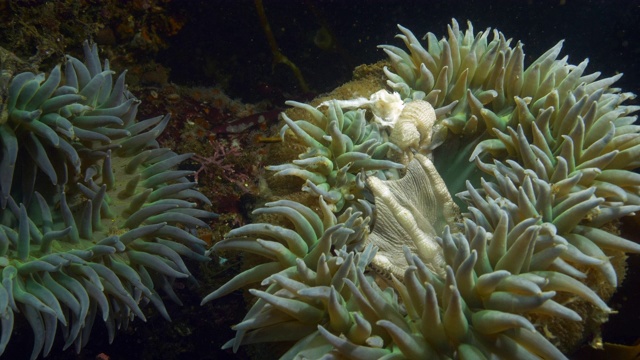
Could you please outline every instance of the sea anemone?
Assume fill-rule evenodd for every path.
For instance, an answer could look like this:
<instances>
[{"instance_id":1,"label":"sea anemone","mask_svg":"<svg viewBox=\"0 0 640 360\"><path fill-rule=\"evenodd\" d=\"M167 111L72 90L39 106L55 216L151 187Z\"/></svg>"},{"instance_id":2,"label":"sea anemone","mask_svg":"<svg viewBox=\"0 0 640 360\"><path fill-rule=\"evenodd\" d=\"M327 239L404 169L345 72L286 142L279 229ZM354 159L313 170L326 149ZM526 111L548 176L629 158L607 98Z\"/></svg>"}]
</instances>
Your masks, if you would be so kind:
<instances>
[{"instance_id":1,"label":"sea anemone","mask_svg":"<svg viewBox=\"0 0 640 360\"><path fill-rule=\"evenodd\" d=\"M201 219L216 215L196 208L196 202L209 202L185 176L193 172L173 169L191 154L178 155L169 149L161 148L156 140L169 121L169 115L141 121L135 120L139 102L125 88L124 73L113 83L108 61L101 66L96 45L84 42L85 63L68 55L63 79L61 66L56 66L48 76L26 72L15 75L7 87L0 128L1 151L0 156L0 187L2 198L0 213L0 257L3 281L0 286L0 355L11 338L15 313L22 313L31 326L35 335L31 359L49 353L59 325L67 348L73 344L78 352L88 341L96 316L105 321L111 342L117 328L124 327L135 317L146 319L139 306L152 302L164 318L170 319L158 292L160 288L174 300L179 302L171 287L173 279L191 277L182 257L204 261L204 242L190 233L189 229L207 225Z\"/></svg>"},{"instance_id":2,"label":"sea anemone","mask_svg":"<svg viewBox=\"0 0 640 360\"><path fill-rule=\"evenodd\" d=\"M282 358L330 356L366 359L397 356L407 358L562 358L608 319L611 310L605 303L618 284L625 252L640 252L640 245L617 235L619 219L639 210L640 176L630 171L639 166L640 138L634 115L639 107L622 104L635 95L610 87L620 76L598 80L599 73L585 75L586 61L576 66L558 58L561 42L525 68L521 42L514 47L499 31L474 33L471 26L463 33L454 19L446 37L440 40L429 32L425 49L410 31L400 26L402 38L410 52L386 44L380 47L389 55L393 71L385 68L389 87L404 99L402 121L391 121L380 137L403 151L404 156L386 152L379 159L410 159L405 176L397 180L368 177L363 189L374 196L371 234L363 230L353 249L335 247L324 255L331 281L316 282L321 264L311 271L299 265L301 257L288 259L290 266L266 278L268 296L258 290L249 290L259 299L239 326L234 346L257 341L298 340ZM375 120L370 100L335 100L334 107L362 108L365 119ZM294 324L308 336L281 338L264 336ZM355 266L350 262L364 250L370 267ZM327 148L307 141L303 132L293 131L309 147ZM247 330L256 336L242 340ZM332 289L333 281L347 286ZM232 289L249 284L236 282ZM294 315L289 307L295 305L298 310ZM279 241L290 242L289 235Z\"/></svg>"},{"instance_id":3,"label":"sea anemone","mask_svg":"<svg viewBox=\"0 0 640 360\"><path fill-rule=\"evenodd\" d=\"M242 226L227 233L224 239L214 245L213 251L234 250L249 252L274 260L247 270L238 275L203 299L203 304L213 299L223 296L248 284L262 281L272 275L295 266L301 259L314 270L319 257L329 255L332 249L345 247L350 251L362 248L363 233L368 230L370 215L355 211L350 207L337 218L330 207L320 195L318 202L322 217L308 207L295 201L281 200L265 204L265 206L254 211L254 215L265 215L278 216L285 219L294 225L295 231L282 226L265 223L255 223Z\"/></svg>"},{"instance_id":4,"label":"sea anemone","mask_svg":"<svg viewBox=\"0 0 640 360\"><path fill-rule=\"evenodd\" d=\"M298 140L308 147L307 151L288 164L268 166L267 169L276 171L275 176L294 175L306 181L303 190L317 196L323 196L324 200L335 207L335 211L342 211L345 205L355 204L367 198L364 192L364 178L369 175L385 179L398 177L397 169L405 168L402 164L389 160L386 154L391 151L401 152L394 144L385 140L377 123L367 122L364 109L343 112L340 102L333 101L325 104L328 108L326 114L309 105L288 100L287 104L308 111L314 122L303 120L292 121L285 113L281 114L286 124L281 131L283 139L289 128Z\"/></svg>"}]
</instances>

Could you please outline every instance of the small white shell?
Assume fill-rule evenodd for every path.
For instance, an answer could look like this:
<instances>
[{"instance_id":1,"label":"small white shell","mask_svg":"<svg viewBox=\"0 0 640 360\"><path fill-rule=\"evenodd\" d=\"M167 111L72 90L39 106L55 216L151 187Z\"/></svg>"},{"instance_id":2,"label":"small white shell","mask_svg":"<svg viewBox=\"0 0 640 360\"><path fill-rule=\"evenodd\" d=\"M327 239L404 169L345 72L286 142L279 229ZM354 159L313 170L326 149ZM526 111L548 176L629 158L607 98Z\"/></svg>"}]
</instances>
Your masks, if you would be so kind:
<instances>
[{"instance_id":1,"label":"small white shell","mask_svg":"<svg viewBox=\"0 0 640 360\"><path fill-rule=\"evenodd\" d=\"M361 97L349 100L337 100L333 99L321 103L318 107L329 106L334 102L342 109L348 109L369 108L373 114L374 121L384 128L392 127L400 115L404 107L404 103L398 92L390 93L385 90L381 90L371 95L369 99Z\"/></svg>"},{"instance_id":2,"label":"small white shell","mask_svg":"<svg viewBox=\"0 0 640 360\"><path fill-rule=\"evenodd\" d=\"M400 116L405 105L399 94L395 92L394 93L390 93L385 90L381 90L371 95L370 100L370 107L374 116L374 120L384 128L392 126Z\"/></svg>"},{"instance_id":3,"label":"small white shell","mask_svg":"<svg viewBox=\"0 0 640 360\"><path fill-rule=\"evenodd\" d=\"M436 116L435 111L431 104L422 100L416 100L406 104L403 110L394 126L390 135L390 140L404 151L410 148L418 149L427 145L431 142L432 130L436 120Z\"/></svg>"}]
</instances>

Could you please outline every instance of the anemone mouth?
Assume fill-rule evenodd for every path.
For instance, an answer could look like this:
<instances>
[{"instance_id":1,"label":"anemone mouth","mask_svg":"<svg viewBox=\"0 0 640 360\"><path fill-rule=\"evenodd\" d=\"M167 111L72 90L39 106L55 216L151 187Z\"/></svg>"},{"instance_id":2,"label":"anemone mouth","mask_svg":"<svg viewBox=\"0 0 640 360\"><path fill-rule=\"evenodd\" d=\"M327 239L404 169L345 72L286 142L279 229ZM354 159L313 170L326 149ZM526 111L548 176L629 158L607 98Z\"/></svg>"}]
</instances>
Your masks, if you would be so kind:
<instances>
[{"instance_id":1,"label":"anemone mouth","mask_svg":"<svg viewBox=\"0 0 640 360\"><path fill-rule=\"evenodd\" d=\"M376 209L376 223L366 241L377 247L378 251L371 264L380 273L387 278L392 275L402 281L408 264L405 258L404 246L419 257L433 273L444 276L446 264L441 247L437 240L447 226L454 227L460 216L459 208L454 202L444 181L429 158L418 153L408 165L406 174L399 180L383 180L373 177L367 178L367 184L374 194Z\"/></svg>"}]
</instances>

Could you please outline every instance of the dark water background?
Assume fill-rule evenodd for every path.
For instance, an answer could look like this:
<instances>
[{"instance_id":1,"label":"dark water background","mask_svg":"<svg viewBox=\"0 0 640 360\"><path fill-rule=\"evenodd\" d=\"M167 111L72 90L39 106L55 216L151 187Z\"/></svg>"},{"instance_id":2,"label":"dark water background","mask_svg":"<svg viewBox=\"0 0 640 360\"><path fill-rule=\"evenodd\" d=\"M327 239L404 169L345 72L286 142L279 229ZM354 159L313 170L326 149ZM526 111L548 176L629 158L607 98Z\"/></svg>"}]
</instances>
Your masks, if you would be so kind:
<instances>
[{"instance_id":1,"label":"dark water background","mask_svg":"<svg viewBox=\"0 0 640 360\"><path fill-rule=\"evenodd\" d=\"M466 21L471 20L476 32L488 27L497 28L509 38L525 43L525 66L559 41L565 39L562 55L568 55L570 63L577 64L587 57L591 60L586 73L600 71L607 77L622 71L625 75L616 85L628 91L640 94L640 1L607 0L591 1L449 1L279 0L264 0L264 7L279 46L284 54L298 66L315 94L327 92L349 80L355 66L365 63L373 63L385 58L384 52L375 46L382 44L391 44L403 47L402 42L394 37L398 32L395 24L402 24L419 37L430 31L439 38L446 35L446 27L455 16L462 29L466 29ZM272 56L252 0L173 0L166 5L173 11L182 13L188 21L177 35L169 39L169 47L158 54L156 61L171 69L170 81L185 86L220 86L230 95L246 102L258 102L275 91L286 97L298 97L302 90L289 69L283 65L272 66ZM230 356L219 349L220 338L228 340L232 335L227 325L199 327L195 319L207 319L212 316L209 306L200 308L197 294L186 298L180 295L186 306L179 307L166 303L175 322L169 324L157 316L145 324L136 319L134 329L118 333L113 345L108 346L103 324L96 325L87 348L78 356L70 350L62 351L60 338L55 342L49 359L93 359L101 352L111 355L111 359L152 359L163 358L150 348L168 344L190 349L178 357L167 355L166 359L224 359ZM605 328L605 340L630 344L640 337L640 314L633 296L640 296L637 290L640 283L638 255L631 259L636 264L616 302L625 304L624 316L613 316ZM30 340L20 342L17 336L30 337L29 327L14 337L3 359L17 359L31 352ZM333 37L332 47L323 49L314 41L320 31ZM192 326L184 334L176 327L187 318ZM227 302L243 302L242 296L234 294L220 300ZM152 339L145 327L155 328ZM163 328L173 335L162 338ZM245 358L247 353L239 353L236 358Z\"/></svg>"},{"instance_id":2,"label":"dark water background","mask_svg":"<svg viewBox=\"0 0 640 360\"><path fill-rule=\"evenodd\" d=\"M427 32L433 32L439 38L446 35L446 27L455 17L462 29L466 29L466 21L471 21L476 32L490 27L499 29L507 37L525 43L526 65L561 40L565 39L562 55L569 55L569 62L576 65L586 58L590 59L587 72L601 71L606 77L622 71L625 75L617 85L628 91L640 92L640 65L637 60L640 53L640 1L606 0L582 1L528 1L522 0L480 1L423 1L343 0L307 1L264 0L264 6L276 39L283 53L299 66L313 90L320 92L328 91L350 79L353 68L361 63L372 63L385 58L384 52L375 46L382 44L390 44L403 47L402 41L393 38L398 32L396 23L408 28L419 38ZM216 76L206 72L207 62L214 61L217 66L229 70L220 72L233 75L228 88L229 93L250 101L260 100L260 93L255 88L255 84L263 82L294 93L296 82L288 68L279 64L272 72L272 58L252 0L231 1L175 1L170 5L188 13L189 23L172 39L170 48L160 54L159 60L172 68L171 80L180 83L210 85ZM323 26L335 37L336 50L324 50L315 45L314 38Z\"/></svg>"}]
</instances>

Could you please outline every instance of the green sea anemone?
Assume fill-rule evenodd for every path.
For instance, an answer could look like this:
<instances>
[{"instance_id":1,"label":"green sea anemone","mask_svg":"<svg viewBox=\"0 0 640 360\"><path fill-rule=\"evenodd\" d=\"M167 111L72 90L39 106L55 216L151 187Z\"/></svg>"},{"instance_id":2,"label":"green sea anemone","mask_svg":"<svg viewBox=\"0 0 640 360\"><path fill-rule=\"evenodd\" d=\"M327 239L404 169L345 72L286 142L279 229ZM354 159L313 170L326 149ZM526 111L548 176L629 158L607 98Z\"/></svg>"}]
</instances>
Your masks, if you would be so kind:
<instances>
[{"instance_id":1,"label":"green sea anemone","mask_svg":"<svg viewBox=\"0 0 640 360\"><path fill-rule=\"evenodd\" d=\"M276 176L293 175L305 180L304 190L316 196L323 196L324 200L335 206L335 211L341 211L346 204L356 204L367 197L364 193L364 177L375 176L385 179L398 177L397 171L405 166L387 158L387 152L394 151L401 152L391 142L385 141L377 123L366 122L364 109L344 112L338 102L327 102L327 115L310 105L289 101L288 105L307 110L314 122L303 120L293 121L286 114L282 114L286 124L280 132L283 138L289 129L294 133L297 139L307 146L308 150L291 163L266 167L276 172Z\"/></svg>"},{"instance_id":2,"label":"green sea anemone","mask_svg":"<svg viewBox=\"0 0 640 360\"><path fill-rule=\"evenodd\" d=\"M388 45L380 46L389 56L393 70L385 69L389 87L404 99L399 115L387 120L379 136L403 151L402 157L388 151L378 159L398 159L407 164L407 172L400 180L367 177L363 189L374 196L373 209L370 233L359 226L352 250L336 246L323 253L322 261L308 262L291 251L286 264L263 281L267 291L249 290L258 300L238 327L234 348L244 343L291 340L297 341L282 358L311 357L367 359L374 358L561 359L605 323L611 311L606 302L623 274L625 252L640 253L640 245L618 235L619 220L639 210L640 177L631 171L639 166L640 137L633 113L640 108L623 104L634 95L611 86L620 76L598 80L600 73L584 74L587 62L574 66L559 58L561 42L525 68L521 42L514 47L499 31L474 33L471 26L462 32L454 19L446 37L440 40L429 32L426 49L410 31L400 26L401 38L410 52ZM400 110L389 96L375 98L333 101L334 106L363 112L363 118L378 121L374 109L389 105ZM264 253L262 234L248 225L235 231L249 235L238 249ZM250 269L207 297L216 297L265 277L249 277ZM293 131L313 152L328 146L307 141L308 132ZM296 234L278 226L280 246L291 243ZM277 335L295 328L300 333L284 338ZM314 139L327 137L319 129ZM306 249L309 254L316 251L313 244ZM299 221L291 221L300 232Z\"/></svg>"},{"instance_id":3,"label":"green sea anemone","mask_svg":"<svg viewBox=\"0 0 640 360\"><path fill-rule=\"evenodd\" d=\"M294 201L282 200L269 203L253 212L257 215L266 214L280 216L294 225L295 231L282 226L260 223L249 224L233 230L226 234L224 239L216 244L212 249L217 251L230 250L243 251L260 255L274 261L259 265L236 276L230 281L204 298L202 304L225 295L248 284L265 280L270 276L296 266L302 261L314 271L320 256L330 256L331 249L344 247L350 251L362 248L363 233L367 231L370 214L364 214L350 207L337 217L321 195L318 202L323 216L321 217L310 208Z\"/></svg>"},{"instance_id":4,"label":"green sea anemone","mask_svg":"<svg viewBox=\"0 0 640 360\"><path fill-rule=\"evenodd\" d=\"M169 149L161 148L156 140L169 121L169 115L136 122L138 102L125 88L124 72L114 83L108 61L101 66L96 45L84 42L85 63L67 56L64 78L60 66L56 66L48 76L27 72L14 75L3 95L3 114L0 120L0 188L2 197L0 213L0 265L2 272L0 291L0 355L4 350L12 334L15 313L21 313L31 325L35 336L31 358L49 354L58 326L65 341L64 348L74 345L77 352L87 343L96 317L105 321L111 342L117 330L136 317L146 319L140 308L151 301L165 319L169 317L159 293L160 289L179 302L171 287L173 279L191 277L182 257L204 261L204 242L190 233L189 229L207 225L201 219L216 215L196 208L195 201L209 203L195 188L196 184L186 179L191 172L174 169L191 154L178 155Z\"/></svg>"}]
</instances>

